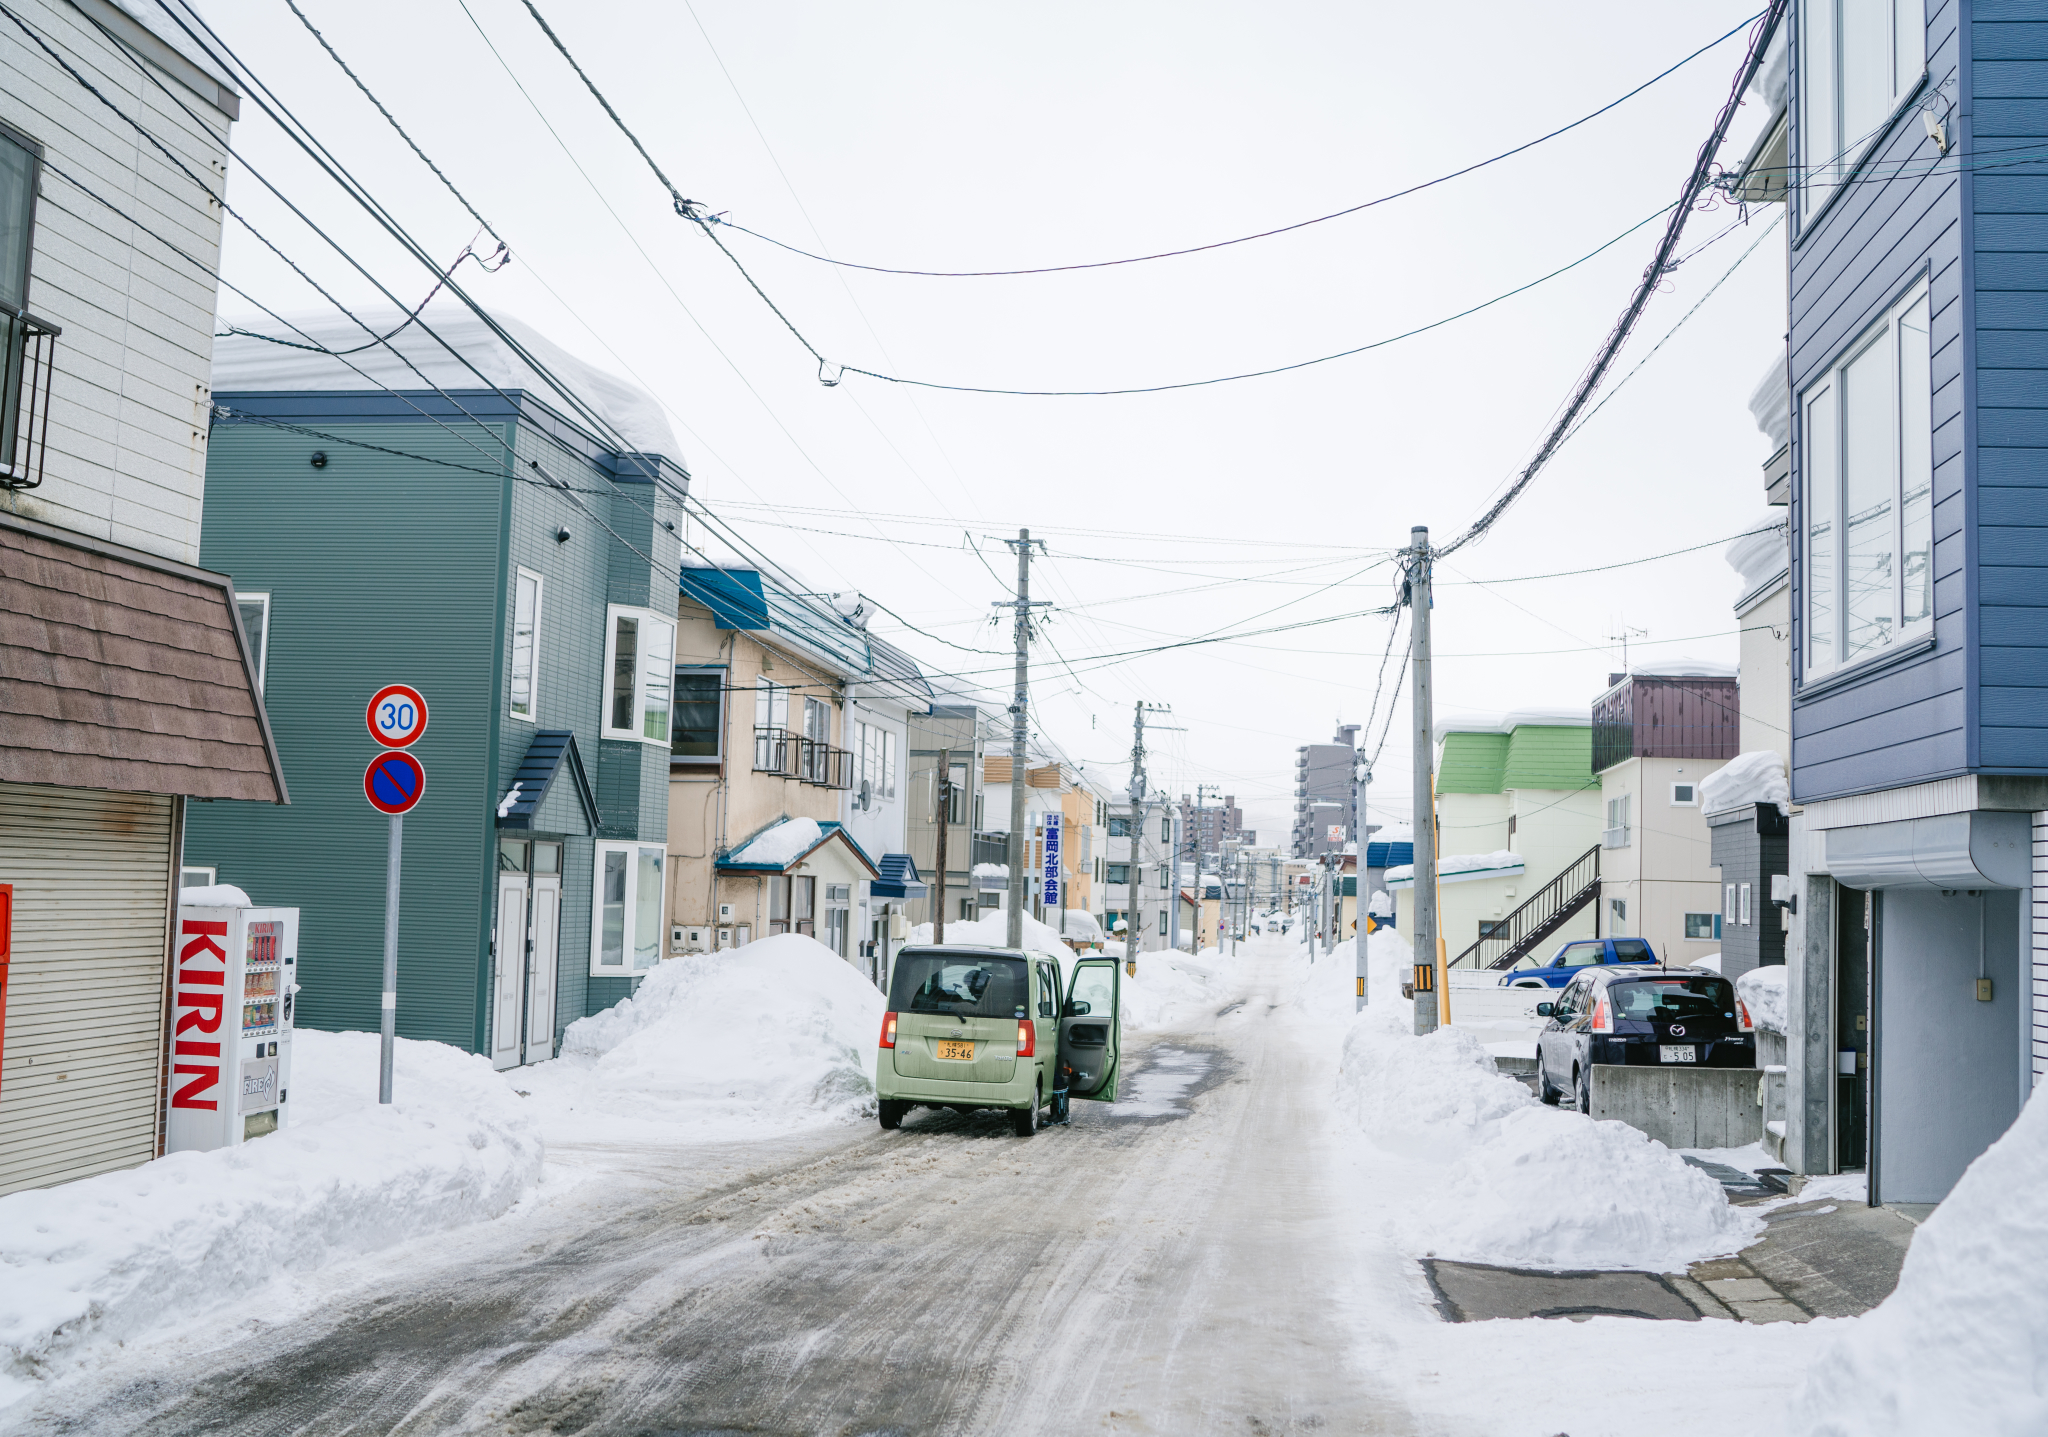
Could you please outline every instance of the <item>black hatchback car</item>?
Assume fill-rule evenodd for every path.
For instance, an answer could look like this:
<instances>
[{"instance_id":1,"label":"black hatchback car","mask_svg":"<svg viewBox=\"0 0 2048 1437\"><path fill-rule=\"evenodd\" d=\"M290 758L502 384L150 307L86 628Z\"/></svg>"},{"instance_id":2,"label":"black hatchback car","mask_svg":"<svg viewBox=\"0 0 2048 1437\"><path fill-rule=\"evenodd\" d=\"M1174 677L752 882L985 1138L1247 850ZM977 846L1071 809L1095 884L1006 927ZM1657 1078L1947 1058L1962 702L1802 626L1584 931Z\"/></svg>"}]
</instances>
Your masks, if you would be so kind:
<instances>
[{"instance_id":1,"label":"black hatchback car","mask_svg":"<svg viewBox=\"0 0 2048 1437\"><path fill-rule=\"evenodd\" d=\"M1555 1002L1537 1004L1536 1014L1549 1020L1537 1037L1537 1084L1543 1101L1554 1105L1568 1093L1581 1113L1590 1110L1591 1068L1596 1064L1754 1068L1753 1024L1731 981L1706 968L1587 968L1561 991Z\"/></svg>"}]
</instances>

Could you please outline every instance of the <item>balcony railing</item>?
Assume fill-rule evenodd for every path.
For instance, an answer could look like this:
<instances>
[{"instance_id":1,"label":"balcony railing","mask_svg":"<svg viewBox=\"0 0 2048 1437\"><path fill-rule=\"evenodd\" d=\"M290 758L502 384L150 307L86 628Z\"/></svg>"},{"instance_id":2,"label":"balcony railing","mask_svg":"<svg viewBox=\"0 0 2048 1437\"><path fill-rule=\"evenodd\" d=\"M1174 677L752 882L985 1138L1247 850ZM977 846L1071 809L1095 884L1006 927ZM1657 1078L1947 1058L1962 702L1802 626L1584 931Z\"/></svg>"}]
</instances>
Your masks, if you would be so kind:
<instances>
[{"instance_id":1,"label":"balcony railing","mask_svg":"<svg viewBox=\"0 0 2048 1437\"><path fill-rule=\"evenodd\" d=\"M843 790L851 788L852 766L850 751L833 747L819 740L805 738L800 740L799 775L804 782L826 788Z\"/></svg>"},{"instance_id":2,"label":"balcony railing","mask_svg":"<svg viewBox=\"0 0 2048 1437\"><path fill-rule=\"evenodd\" d=\"M15 490L36 488L42 483L55 344L60 328L21 312L0 317L0 431L0 488Z\"/></svg>"},{"instance_id":3,"label":"balcony railing","mask_svg":"<svg viewBox=\"0 0 2048 1437\"><path fill-rule=\"evenodd\" d=\"M783 729L768 727L756 727L754 735L754 749L753 770L793 778L800 776L802 760L802 742L799 737Z\"/></svg>"}]
</instances>

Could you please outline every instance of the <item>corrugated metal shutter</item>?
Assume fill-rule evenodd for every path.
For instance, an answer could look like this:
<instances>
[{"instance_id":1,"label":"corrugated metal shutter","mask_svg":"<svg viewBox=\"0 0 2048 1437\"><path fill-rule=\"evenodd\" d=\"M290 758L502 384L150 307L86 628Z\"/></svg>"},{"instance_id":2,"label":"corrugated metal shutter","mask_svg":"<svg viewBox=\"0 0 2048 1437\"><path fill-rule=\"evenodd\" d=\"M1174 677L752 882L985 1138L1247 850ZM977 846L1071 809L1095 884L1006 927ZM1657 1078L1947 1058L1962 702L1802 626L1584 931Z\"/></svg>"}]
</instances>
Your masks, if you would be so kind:
<instances>
[{"instance_id":1,"label":"corrugated metal shutter","mask_svg":"<svg viewBox=\"0 0 2048 1437\"><path fill-rule=\"evenodd\" d=\"M14 884L13 949L5 1021L4 1070L0 1070L0 1193L49 1185L148 1161L155 1156L166 940L176 799L166 796L0 783L0 880Z\"/></svg>"},{"instance_id":2,"label":"corrugated metal shutter","mask_svg":"<svg viewBox=\"0 0 2048 1437\"><path fill-rule=\"evenodd\" d=\"M2031 1024L2033 1081L2037 1086L2048 1074L2048 812L2035 812L2032 816L2032 887L2030 893L2030 948L2032 985Z\"/></svg>"}]
</instances>

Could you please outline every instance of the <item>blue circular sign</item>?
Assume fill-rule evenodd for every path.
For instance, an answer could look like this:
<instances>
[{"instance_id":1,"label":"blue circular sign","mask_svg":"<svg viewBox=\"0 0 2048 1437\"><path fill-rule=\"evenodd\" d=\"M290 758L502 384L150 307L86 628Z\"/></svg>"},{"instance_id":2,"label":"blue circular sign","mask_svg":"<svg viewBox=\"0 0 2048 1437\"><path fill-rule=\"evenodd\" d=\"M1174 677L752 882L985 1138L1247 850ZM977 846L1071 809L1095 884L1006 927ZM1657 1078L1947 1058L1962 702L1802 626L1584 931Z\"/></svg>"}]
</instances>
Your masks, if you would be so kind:
<instances>
[{"instance_id":1,"label":"blue circular sign","mask_svg":"<svg viewBox=\"0 0 2048 1437\"><path fill-rule=\"evenodd\" d=\"M423 795L425 784L424 770L416 758L402 750L377 755L366 768L363 781L366 798L375 809L390 815L401 815L413 808Z\"/></svg>"}]
</instances>

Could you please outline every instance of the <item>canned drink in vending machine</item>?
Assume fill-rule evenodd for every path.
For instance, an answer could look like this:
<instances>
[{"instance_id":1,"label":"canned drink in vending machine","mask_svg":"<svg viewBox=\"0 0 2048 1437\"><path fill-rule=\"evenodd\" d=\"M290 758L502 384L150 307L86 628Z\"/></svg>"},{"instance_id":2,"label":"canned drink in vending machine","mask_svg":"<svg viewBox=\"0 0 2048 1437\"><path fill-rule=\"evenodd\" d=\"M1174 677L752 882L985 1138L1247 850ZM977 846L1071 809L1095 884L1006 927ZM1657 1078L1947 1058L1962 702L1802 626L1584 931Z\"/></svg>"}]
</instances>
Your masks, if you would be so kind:
<instances>
[{"instance_id":1,"label":"canned drink in vending machine","mask_svg":"<svg viewBox=\"0 0 2048 1437\"><path fill-rule=\"evenodd\" d=\"M172 1017L167 1037L169 1082L166 1091L166 1151L199 1151L234 1145L278 1130L287 1124L299 909L255 907L239 889L225 885L184 891L174 936Z\"/></svg>"}]
</instances>

